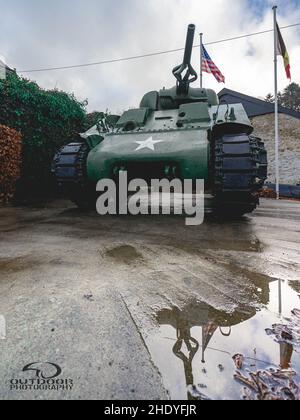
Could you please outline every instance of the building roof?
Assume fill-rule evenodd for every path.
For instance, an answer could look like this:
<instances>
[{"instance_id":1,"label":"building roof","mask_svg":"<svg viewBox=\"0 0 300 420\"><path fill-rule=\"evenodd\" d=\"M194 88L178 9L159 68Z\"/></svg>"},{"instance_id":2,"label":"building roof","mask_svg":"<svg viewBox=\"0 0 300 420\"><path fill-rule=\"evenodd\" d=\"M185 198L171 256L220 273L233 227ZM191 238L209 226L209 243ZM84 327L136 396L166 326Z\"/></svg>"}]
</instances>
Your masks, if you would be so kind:
<instances>
[{"instance_id":1,"label":"building roof","mask_svg":"<svg viewBox=\"0 0 300 420\"><path fill-rule=\"evenodd\" d=\"M274 104L267 102L263 100L240 93L229 89L224 88L218 95L220 100L224 100L230 104L242 103L249 117L253 117L270 114L274 113ZM279 112L296 118L300 119L300 113L286 108L279 105Z\"/></svg>"},{"instance_id":2,"label":"building roof","mask_svg":"<svg viewBox=\"0 0 300 420\"><path fill-rule=\"evenodd\" d=\"M3 69L1 70L5 69L7 71L5 72L12 73L13 71L15 70L13 70L9 67L0 59L0 70Z\"/></svg>"}]
</instances>

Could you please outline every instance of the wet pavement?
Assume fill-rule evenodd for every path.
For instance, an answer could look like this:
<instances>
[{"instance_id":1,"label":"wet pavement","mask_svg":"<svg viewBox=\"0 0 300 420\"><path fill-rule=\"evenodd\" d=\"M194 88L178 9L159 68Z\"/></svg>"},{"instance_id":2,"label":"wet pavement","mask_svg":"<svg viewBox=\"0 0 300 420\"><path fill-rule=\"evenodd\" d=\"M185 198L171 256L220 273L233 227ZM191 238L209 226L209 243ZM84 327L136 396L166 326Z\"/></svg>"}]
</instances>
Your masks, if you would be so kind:
<instances>
[{"instance_id":1,"label":"wet pavement","mask_svg":"<svg viewBox=\"0 0 300 420\"><path fill-rule=\"evenodd\" d=\"M91 213L83 213L62 200L31 208L0 208L0 315L5 316L7 326L6 339L0 341L1 356L0 371L0 399L61 399L183 399L200 397L218 399L240 399L244 387L233 378L236 370L232 357L238 353L244 355L246 368L250 370L291 368L300 373L299 348L288 342L278 342L264 331L274 324L286 323L294 308L300 308L300 202L263 200L262 205L254 214L239 221L218 221L210 218L200 227L186 227L182 216L101 217ZM59 378L72 381L73 388L43 391L10 389L11 381L27 381L35 377L35 371L23 371L23 367L36 362L43 372L52 367L46 363L55 363L63 369Z\"/></svg>"}]
</instances>

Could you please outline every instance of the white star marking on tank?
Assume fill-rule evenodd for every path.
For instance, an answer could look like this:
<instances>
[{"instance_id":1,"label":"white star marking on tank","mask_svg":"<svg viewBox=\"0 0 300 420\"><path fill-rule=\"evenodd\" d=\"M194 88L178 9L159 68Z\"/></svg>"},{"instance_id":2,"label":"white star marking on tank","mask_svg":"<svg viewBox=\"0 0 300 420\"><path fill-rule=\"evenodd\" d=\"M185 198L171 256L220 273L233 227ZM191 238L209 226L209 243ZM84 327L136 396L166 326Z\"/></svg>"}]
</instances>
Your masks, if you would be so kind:
<instances>
[{"instance_id":1,"label":"white star marking on tank","mask_svg":"<svg viewBox=\"0 0 300 420\"><path fill-rule=\"evenodd\" d=\"M148 149L154 151L155 151L155 144L157 144L163 142L163 140L153 140L153 137L150 137L149 139L142 141L135 141L136 144L139 144L139 146L134 150L137 151L144 149Z\"/></svg>"}]
</instances>

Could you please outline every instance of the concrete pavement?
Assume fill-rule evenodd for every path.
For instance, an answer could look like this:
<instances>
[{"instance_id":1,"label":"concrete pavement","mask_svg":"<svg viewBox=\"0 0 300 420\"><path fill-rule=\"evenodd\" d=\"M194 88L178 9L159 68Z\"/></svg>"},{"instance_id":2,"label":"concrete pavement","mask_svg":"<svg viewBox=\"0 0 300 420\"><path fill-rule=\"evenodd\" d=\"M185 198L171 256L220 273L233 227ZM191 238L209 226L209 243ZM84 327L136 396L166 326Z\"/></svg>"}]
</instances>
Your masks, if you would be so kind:
<instances>
[{"instance_id":1,"label":"concrete pavement","mask_svg":"<svg viewBox=\"0 0 300 420\"><path fill-rule=\"evenodd\" d=\"M244 314L238 320L250 318L265 301L270 282L279 278L298 285L300 278L300 202L263 200L262 205L253 215L247 216L240 221L222 222L210 219L200 227L186 227L183 218L174 216L102 217L92 213L82 213L67 202L59 201L35 208L0 208L0 315L4 315L7 323L7 339L0 341L1 356L0 369L0 399L169 399L169 386L149 344L158 327L157 313L174 308L183 308L192 303L203 303L223 313ZM23 366L38 362L44 371L54 372L48 363L55 363L63 369L60 378L73 380L72 390L21 391L10 388L12 379L23 380L34 378L36 372L22 372Z\"/></svg>"}]
</instances>

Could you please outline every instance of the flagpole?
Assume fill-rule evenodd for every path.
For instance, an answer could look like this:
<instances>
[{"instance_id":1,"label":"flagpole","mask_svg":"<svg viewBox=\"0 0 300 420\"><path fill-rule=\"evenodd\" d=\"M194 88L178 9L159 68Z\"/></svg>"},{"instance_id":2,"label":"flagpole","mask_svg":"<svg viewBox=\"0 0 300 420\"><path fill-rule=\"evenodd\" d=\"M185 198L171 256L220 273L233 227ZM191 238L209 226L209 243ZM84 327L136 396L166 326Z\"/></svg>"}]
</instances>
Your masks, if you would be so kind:
<instances>
[{"instance_id":1,"label":"flagpole","mask_svg":"<svg viewBox=\"0 0 300 420\"><path fill-rule=\"evenodd\" d=\"M203 33L200 33L200 88L203 88L203 72L202 68L203 60L203 53L202 49L203 43Z\"/></svg>"},{"instance_id":2,"label":"flagpole","mask_svg":"<svg viewBox=\"0 0 300 420\"><path fill-rule=\"evenodd\" d=\"M274 85L275 89L275 156L276 188L276 192L277 200L281 199L280 198L280 191L279 176L280 178L279 169L279 127L278 104L278 86L277 55L278 36L277 27L277 6L273 6L274 18L274 77L275 81Z\"/></svg>"}]
</instances>

